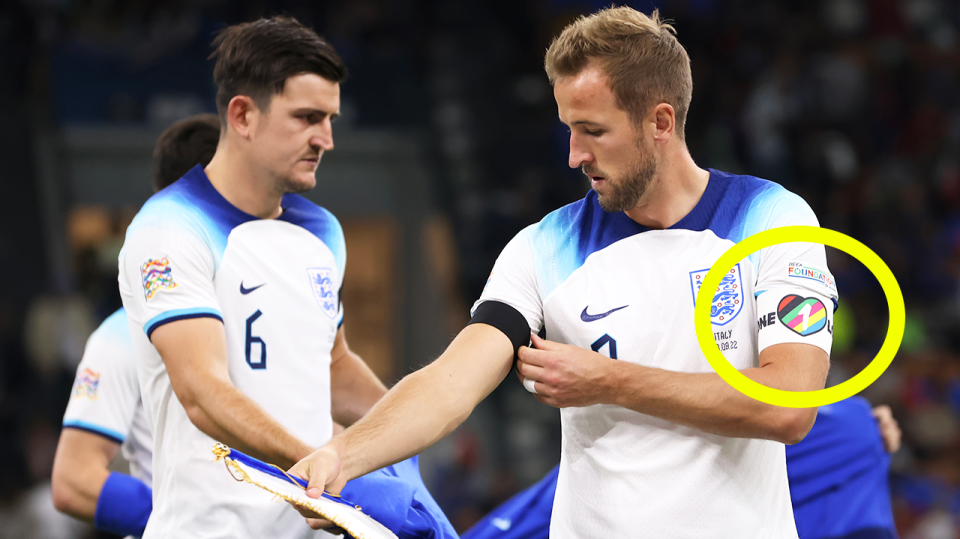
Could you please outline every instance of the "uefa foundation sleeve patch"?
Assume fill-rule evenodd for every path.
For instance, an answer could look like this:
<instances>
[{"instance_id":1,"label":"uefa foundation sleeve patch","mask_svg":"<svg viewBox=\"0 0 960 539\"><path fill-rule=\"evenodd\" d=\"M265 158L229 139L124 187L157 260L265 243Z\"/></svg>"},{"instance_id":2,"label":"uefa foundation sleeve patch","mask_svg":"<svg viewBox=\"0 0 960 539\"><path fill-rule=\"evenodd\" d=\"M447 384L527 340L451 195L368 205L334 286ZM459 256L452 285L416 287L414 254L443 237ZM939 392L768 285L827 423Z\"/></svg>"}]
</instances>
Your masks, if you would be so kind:
<instances>
[{"instance_id":1,"label":"uefa foundation sleeve patch","mask_svg":"<svg viewBox=\"0 0 960 539\"><path fill-rule=\"evenodd\" d=\"M96 400L100 378L100 374L88 368L84 368L77 376L72 398L86 398L90 400Z\"/></svg>"},{"instance_id":2,"label":"uefa foundation sleeve patch","mask_svg":"<svg viewBox=\"0 0 960 539\"><path fill-rule=\"evenodd\" d=\"M837 295L837 287L833 277L829 272L800 262L790 262L788 266L787 277L795 279L805 279L817 282L821 284L833 295Z\"/></svg>"},{"instance_id":3,"label":"uefa foundation sleeve patch","mask_svg":"<svg viewBox=\"0 0 960 539\"><path fill-rule=\"evenodd\" d=\"M161 290L169 290L177 287L177 283L173 280L171 264L168 258L162 258L157 260L149 259L141 265L142 282L146 300L150 300L155 294Z\"/></svg>"}]
</instances>

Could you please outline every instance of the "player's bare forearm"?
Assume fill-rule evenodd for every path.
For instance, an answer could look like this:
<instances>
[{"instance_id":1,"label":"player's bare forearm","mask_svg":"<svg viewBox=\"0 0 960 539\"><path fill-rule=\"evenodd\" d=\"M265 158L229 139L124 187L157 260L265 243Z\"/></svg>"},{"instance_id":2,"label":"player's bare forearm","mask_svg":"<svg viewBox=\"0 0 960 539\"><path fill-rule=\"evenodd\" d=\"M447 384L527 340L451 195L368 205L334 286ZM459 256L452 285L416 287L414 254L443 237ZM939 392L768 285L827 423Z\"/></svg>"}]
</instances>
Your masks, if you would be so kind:
<instances>
[{"instance_id":1,"label":"player's bare forearm","mask_svg":"<svg viewBox=\"0 0 960 539\"><path fill-rule=\"evenodd\" d=\"M93 522L99 496L102 488L109 475L109 466L121 445L96 434L71 428L66 428L62 430L55 457L51 482L53 503L57 510L78 519L91 523Z\"/></svg>"},{"instance_id":2,"label":"player's bare forearm","mask_svg":"<svg viewBox=\"0 0 960 539\"><path fill-rule=\"evenodd\" d=\"M340 327L331 355L331 390L332 414L334 421L346 426L352 425L367 413L387 392L387 388L363 360L348 347L342 326Z\"/></svg>"},{"instance_id":3,"label":"player's bare forearm","mask_svg":"<svg viewBox=\"0 0 960 539\"><path fill-rule=\"evenodd\" d=\"M312 448L288 431L260 406L232 384L227 371L226 346L222 323L212 318L197 318L177 321L161 326L152 333L151 340L164 361L174 392L194 425L210 437L264 460L284 467L289 466L310 453Z\"/></svg>"},{"instance_id":4,"label":"player's bare forearm","mask_svg":"<svg viewBox=\"0 0 960 539\"><path fill-rule=\"evenodd\" d=\"M451 432L467 418L475 406L501 382L510 370L514 350L508 338L499 330L485 324L473 324L465 328L435 362L403 379L384 396L359 422L331 441L327 448L335 451L340 460L340 480L348 480L417 454Z\"/></svg>"},{"instance_id":5,"label":"player's bare forearm","mask_svg":"<svg viewBox=\"0 0 960 539\"><path fill-rule=\"evenodd\" d=\"M284 467L290 466L311 452L312 448L287 430L255 402L231 384L219 382L208 385L208 389L186 412L195 426L209 436L232 447L268 462Z\"/></svg>"},{"instance_id":6,"label":"player's bare forearm","mask_svg":"<svg viewBox=\"0 0 960 539\"><path fill-rule=\"evenodd\" d=\"M194 425L206 434L217 440L263 460L284 467L288 467L310 453L313 449L286 429L255 402L231 384L220 384L212 389L187 412Z\"/></svg>"},{"instance_id":7,"label":"player's bare forearm","mask_svg":"<svg viewBox=\"0 0 960 539\"><path fill-rule=\"evenodd\" d=\"M446 388L437 387L435 374L428 367L409 375L399 382L365 417L331 441L341 459L343 477L348 480L385 466L404 460L428 447L456 428L469 414L467 407L457 405L454 394Z\"/></svg>"},{"instance_id":8,"label":"player's bare forearm","mask_svg":"<svg viewBox=\"0 0 960 539\"><path fill-rule=\"evenodd\" d=\"M812 427L816 417L816 409L798 409L773 406L743 395L714 373L680 373L623 363L622 375L614 385L612 403L643 413L723 436L768 439L790 444L799 442ZM818 347L802 344L778 344L765 349L760 356L760 367L740 371L756 382L773 388L794 391L809 391L823 388L829 365L828 355Z\"/></svg>"},{"instance_id":9,"label":"player's bare forearm","mask_svg":"<svg viewBox=\"0 0 960 539\"><path fill-rule=\"evenodd\" d=\"M795 444L809 431L816 417L816 409L796 409L767 405L741 394L714 373L678 373L611 359L596 352L575 346L548 341L532 336L534 347L520 347L518 369L521 377L534 381L538 401L557 407L580 407L598 404L612 404L723 436L769 439ZM829 364L828 355L819 347L803 344L778 344L765 349L760 355L759 368L745 369L743 373L759 383L779 389L794 391L823 389Z\"/></svg>"}]
</instances>

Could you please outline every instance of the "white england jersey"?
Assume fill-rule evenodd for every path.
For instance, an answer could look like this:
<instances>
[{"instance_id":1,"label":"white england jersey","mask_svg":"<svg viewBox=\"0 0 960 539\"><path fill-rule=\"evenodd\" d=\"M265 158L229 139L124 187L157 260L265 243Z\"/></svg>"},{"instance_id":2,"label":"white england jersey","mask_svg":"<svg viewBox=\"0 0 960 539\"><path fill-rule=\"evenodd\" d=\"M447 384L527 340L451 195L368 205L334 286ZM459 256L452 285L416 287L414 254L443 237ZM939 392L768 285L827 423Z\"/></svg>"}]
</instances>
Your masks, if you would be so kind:
<instances>
[{"instance_id":1,"label":"white england jersey","mask_svg":"<svg viewBox=\"0 0 960 539\"><path fill-rule=\"evenodd\" d=\"M144 405L154 433L154 508L144 538L216 538L311 537L316 535L287 504L277 503L268 492L237 483L213 458L211 449L215 441L194 426L173 391L164 363L149 339L154 330L167 322L200 317L222 319L226 339L229 376L234 385L297 437L314 447L331 439L330 354L342 316L339 297L345 263L345 246L341 226L333 215L296 194L282 197L283 214L276 220L262 220L238 210L219 194L198 165L174 184L150 198L131 223L119 258L121 295L128 314Z\"/></svg>"},{"instance_id":2,"label":"white england jersey","mask_svg":"<svg viewBox=\"0 0 960 539\"><path fill-rule=\"evenodd\" d=\"M63 427L79 429L94 433L121 444L121 451L125 459L129 462L131 475L151 486L152 435L142 406L132 343L125 311L121 308L106 319L88 339L63 420Z\"/></svg>"},{"instance_id":3,"label":"white england jersey","mask_svg":"<svg viewBox=\"0 0 960 539\"><path fill-rule=\"evenodd\" d=\"M597 351L616 359L677 372L713 372L698 344L694 327L694 299L709 268L731 245L757 232L786 225L818 225L815 215L801 198L770 181L711 170L709 182L695 209L668 230L648 230L623 214L603 212L593 191L582 200L562 208L522 231L505 247L475 308L489 300L507 304L523 315L532 333L545 328L547 339ZM796 539L786 471L784 445L773 441L722 437L614 405L562 408L562 454L550 536L558 538L683 538ZM711 314L716 344L738 370L758 366L758 352L777 343L809 343L829 352L837 289L827 269L823 245L790 243L763 249L740 262L727 274L714 296Z\"/></svg>"}]
</instances>

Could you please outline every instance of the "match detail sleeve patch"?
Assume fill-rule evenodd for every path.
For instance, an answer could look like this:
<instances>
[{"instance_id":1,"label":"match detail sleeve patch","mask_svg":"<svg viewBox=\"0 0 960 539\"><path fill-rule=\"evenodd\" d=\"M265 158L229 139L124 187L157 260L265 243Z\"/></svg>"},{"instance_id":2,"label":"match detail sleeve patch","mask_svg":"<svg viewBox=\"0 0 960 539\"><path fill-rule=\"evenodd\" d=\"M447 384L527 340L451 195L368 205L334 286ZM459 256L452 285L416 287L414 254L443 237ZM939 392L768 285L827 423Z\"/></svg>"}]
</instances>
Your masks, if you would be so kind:
<instances>
[{"instance_id":1,"label":"match detail sleeve patch","mask_svg":"<svg viewBox=\"0 0 960 539\"><path fill-rule=\"evenodd\" d=\"M85 368L77 374L72 395L72 399L80 399L97 400L97 396L100 380L100 373L87 368Z\"/></svg>"},{"instance_id":2,"label":"match detail sleeve patch","mask_svg":"<svg viewBox=\"0 0 960 539\"><path fill-rule=\"evenodd\" d=\"M173 277L171 264L168 258L155 259L151 258L144 262L141 266L142 283L146 300L150 301L159 291L175 289L178 286Z\"/></svg>"}]
</instances>

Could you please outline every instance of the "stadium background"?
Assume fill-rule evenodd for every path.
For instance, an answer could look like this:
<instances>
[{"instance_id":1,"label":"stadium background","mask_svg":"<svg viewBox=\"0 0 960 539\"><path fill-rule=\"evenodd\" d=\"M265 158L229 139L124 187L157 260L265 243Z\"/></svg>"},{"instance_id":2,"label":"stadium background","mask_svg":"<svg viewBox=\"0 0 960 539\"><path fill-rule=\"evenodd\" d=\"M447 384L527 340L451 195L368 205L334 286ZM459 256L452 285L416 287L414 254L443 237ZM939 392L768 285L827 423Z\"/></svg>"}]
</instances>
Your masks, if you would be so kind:
<instances>
[{"instance_id":1,"label":"stadium background","mask_svg":"<svg viewBox=\"0 0 960 539\"><path fill-rule=\"evenodd\" d=\"M605 2L569 0L418 1L414 0L268 1L0 0L0 160L2 164L0 224L0 537L97 537L96 532L50 514L49 477L60 421L87 335L121 303L116 289L116 258L125 225L150 193L151 153L158 132L180 117L214 109L209 41L219 27L283 12L310 24L334 44L352 71L343 89L343 117L335 126L336 150L323 157L312 199L334 211L344 224L349 252L345 296L349 340L388 384L435 357L465 322L501 247L520 229L556 207L584 196L588 183L566 165L567 140L542 68L542 55L550 40L573 16L603 7ZM766 177L802 194L827 226L852 235L876 250L896 274L906 299L908 322L903 347L889 371L864 393L874 404L889 403L904 430L905 445L893 459L892 480L898 528L905 539L960 538L960 83L960 4L942 0L871 0L775 1L666 0L631 4L648 12L654 5L675 22L679 38L691 55L695 85L686 138L699 165ZM424 480L460 530L519 489L535 481L558 461L558 412L538 403L511 377L451 436L423 456ZM886 329L886 306L877 284L860 264L831 250L831 266L842 292L830 384L843 380L863 367L878 350Z\"/></svg>"}]
</instances>

